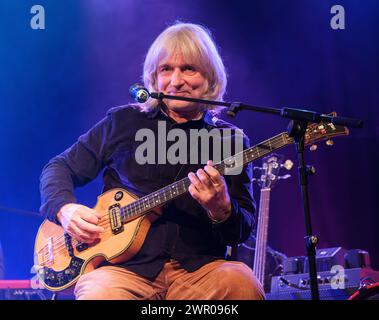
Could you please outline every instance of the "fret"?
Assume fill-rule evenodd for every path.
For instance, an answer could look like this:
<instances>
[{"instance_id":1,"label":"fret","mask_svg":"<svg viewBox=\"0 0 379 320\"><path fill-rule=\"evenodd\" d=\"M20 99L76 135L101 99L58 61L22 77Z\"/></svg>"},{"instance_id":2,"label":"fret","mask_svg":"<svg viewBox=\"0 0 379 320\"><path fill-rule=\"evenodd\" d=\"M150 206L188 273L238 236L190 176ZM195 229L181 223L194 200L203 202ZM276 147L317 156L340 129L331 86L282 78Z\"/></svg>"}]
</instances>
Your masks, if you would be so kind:
<instances>
[{"instance_id":1,"label":"fret","mask_svg":"<svg viewBox=\"0 0 379 320\"><path fill-rule=\"evenodd\" d=\"M135 204L134 206L134 202L130 204L129 207L130 213L127 218L132 217L134 214L135 209L134 208Z\"/></svg>"},{"instance_id":2,"label":"fret","mask_svg":"<svg viewBox=\"0 0 379 320\"><path fill-rule=\"evenodd\" d=\"M157 204L159 203L159 199L156 199L153 198L154 203ZM154 197L158 197L159 198L159 195L157 194L155 194Z\"/></svg>"},{"instance_id":3,"label":"fret","mask_svg":"<svg viewBox=\"0 0 379 320\"><path fill-rule=\"evenodd\" d=\"M173 199L174 197L175 193L175 189L174 191L172 190L176 187L172 186L170 188L170 192Z\"/></svg>"},{"instance_id":4,"label":"fret","mask_svg":"<svg viewBox=\"0 0 379 320\"><path fill-rule=\"evenodd\" d=\"M144 207L145 209L149 209L150 208L150 204L148 200L149 199L144 199L145 203Z\"/></svg>"},{"instance_id":5,"label":"fret","mask_svg":"<svg viewBox=\"0 0 379 320\"><path fill-rule=\"evenodd\" d=\"M140 210L143 209L143 201L139 200L137 200L136 203L137 208L138 212L142 211Z\"/></svg>"}]
</instances>

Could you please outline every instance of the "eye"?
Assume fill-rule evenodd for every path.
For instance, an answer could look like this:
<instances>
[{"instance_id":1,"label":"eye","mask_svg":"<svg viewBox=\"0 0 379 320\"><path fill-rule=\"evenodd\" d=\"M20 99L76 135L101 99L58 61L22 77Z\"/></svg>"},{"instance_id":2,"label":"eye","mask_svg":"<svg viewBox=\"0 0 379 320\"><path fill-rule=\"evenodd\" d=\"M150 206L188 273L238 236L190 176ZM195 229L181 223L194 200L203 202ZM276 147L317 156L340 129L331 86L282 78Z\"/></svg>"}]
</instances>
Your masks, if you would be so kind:
<instances>
[{"instance_id":1,"label":"eye","mask_svg":"<svg viewBox=\"0 0 379 320\"><path fill-rule=\"evenodd\" d=\"M190 65L185 65L182 69L184 70L182 71L188 74L192 74L196 73L196 68L194 66Z\"/></svg>"},{"instance_id":2,"label":"eye","mask_svg":"<svg viewBox=\"0 0 379 320\"><path fill-rule=\"evenodd\" d=\"M186 70L188 70L195 71L195 67L190 65L187 65L183 68Z\"/></svg>"},{"instance_id":3,"label":"eye","mask_svg":"<svg viewBox=\"0 0 379 320\"><path fill-rule=\"evenodd\" d=\"M159 67L158 70L159 73L166 73L170 71L171 70L170 66L166 65L163 65Z\"/></svg>"}]
</instances>

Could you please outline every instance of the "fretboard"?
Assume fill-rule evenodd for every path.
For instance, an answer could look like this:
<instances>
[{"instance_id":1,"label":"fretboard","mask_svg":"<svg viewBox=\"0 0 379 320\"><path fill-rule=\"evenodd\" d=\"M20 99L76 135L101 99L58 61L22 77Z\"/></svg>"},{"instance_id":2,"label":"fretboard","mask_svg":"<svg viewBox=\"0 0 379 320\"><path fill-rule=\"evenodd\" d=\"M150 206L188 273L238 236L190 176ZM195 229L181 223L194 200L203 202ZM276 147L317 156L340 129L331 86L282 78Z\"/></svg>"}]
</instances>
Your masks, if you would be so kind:
<instances>
[{"instance_id":1,"label":"fretboard","mask_svg":"<svg viewBox=\"0 0 379 320\"><path fill-rule=\"evenodd\" d=\"M121 208L121 215L123 223L129 220L145 214L149 212L153 209L159 207L176 198L186 193L191 183L188 177L186 177L139 199ZM231 157L229 157L218 163L214 164L214 168L218 170L221 175L228 174L228 170L233 170L233 168L239 168L272 152L273 151L293 143L293 138L289 137L287 132L283 132L273 137L247 149Z\"/></svg>"},{"instance_id":2,"label":"fretboard","mask_svg":"<svg viewBox=\"0 0 379 320\"><path fill-rule=\"evenodd\" d=\"M266 258L267 242L268 232L269 210L270 196L270 188L262 188L261 191L260 204L258 216L255 251L253 270L255 275L263 286L264 283L265 272Z\"/></svg>"}]
</instances>

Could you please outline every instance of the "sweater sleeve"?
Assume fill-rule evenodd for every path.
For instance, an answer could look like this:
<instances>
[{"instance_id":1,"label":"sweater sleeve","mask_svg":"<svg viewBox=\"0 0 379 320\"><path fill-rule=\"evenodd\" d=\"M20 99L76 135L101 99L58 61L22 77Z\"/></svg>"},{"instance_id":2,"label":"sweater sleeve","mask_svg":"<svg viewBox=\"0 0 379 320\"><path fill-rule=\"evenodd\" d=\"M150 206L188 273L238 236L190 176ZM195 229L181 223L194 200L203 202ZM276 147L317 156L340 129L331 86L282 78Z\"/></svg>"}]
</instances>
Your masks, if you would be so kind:
<instances>
[{"instance_id":1,"label":"sweater sleeve","mask_svg":"<svg viewBox=\"0 0 379 320\"><path fill-rule=\"evenodd\" d=\"M40 182L41 204L40 211L46 218L55 223L59 224L56 216L62 206L68 203L73 203L77 201L73 191L75 187L84 185L95 178L104 166L107 155L107 147L112 128L112 116L109 112L108 115L93 127L86 133L80 136L76 142L69 148L57 156L51 159L43 169L40 178Z\"/></svg>"}]
</instances>

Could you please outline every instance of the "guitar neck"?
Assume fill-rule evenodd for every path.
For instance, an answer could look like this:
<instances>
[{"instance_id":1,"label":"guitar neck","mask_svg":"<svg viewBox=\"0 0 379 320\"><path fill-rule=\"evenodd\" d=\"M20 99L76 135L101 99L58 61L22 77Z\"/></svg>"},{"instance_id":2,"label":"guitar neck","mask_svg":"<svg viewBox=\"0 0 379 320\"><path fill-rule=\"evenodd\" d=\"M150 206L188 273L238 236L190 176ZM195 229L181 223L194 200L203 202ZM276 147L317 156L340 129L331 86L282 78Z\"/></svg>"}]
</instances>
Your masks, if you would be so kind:
<instances>
[{"instance_id":1,"label":"guitar neck","mask_svg":"<svg viewBox=\"0 0 379 320\"><path fill-rule=\"evenodd\" d=\"M145 214L155 208L159 207L176 198L186 193L191 183L187 176L182 179L154 192L139 199L121 208L121 215L123 222ZM247 149L233 156L229 157L214 165L214 168L218 170L221 175L228 174L228 170L232 171L234 168L239 168L272 152L273 151L293 143L293 138L289 137L287 132L283 132L273 137Z\"/></svg>"},{"instance_id":2,"label":"guitar neck","mask_svg":"<svg viewBox=\"0 0 379 320\"><path fill-rule=\"evenodd\" d=\"M253 270L260 283L264 284L265 269L266 261L266 254L267 244L268 230L269 212L270 196L271 188L262 188L261 191L260 204L258 218L256 240L254 260Z\"/></svg>"}]
</instances>

